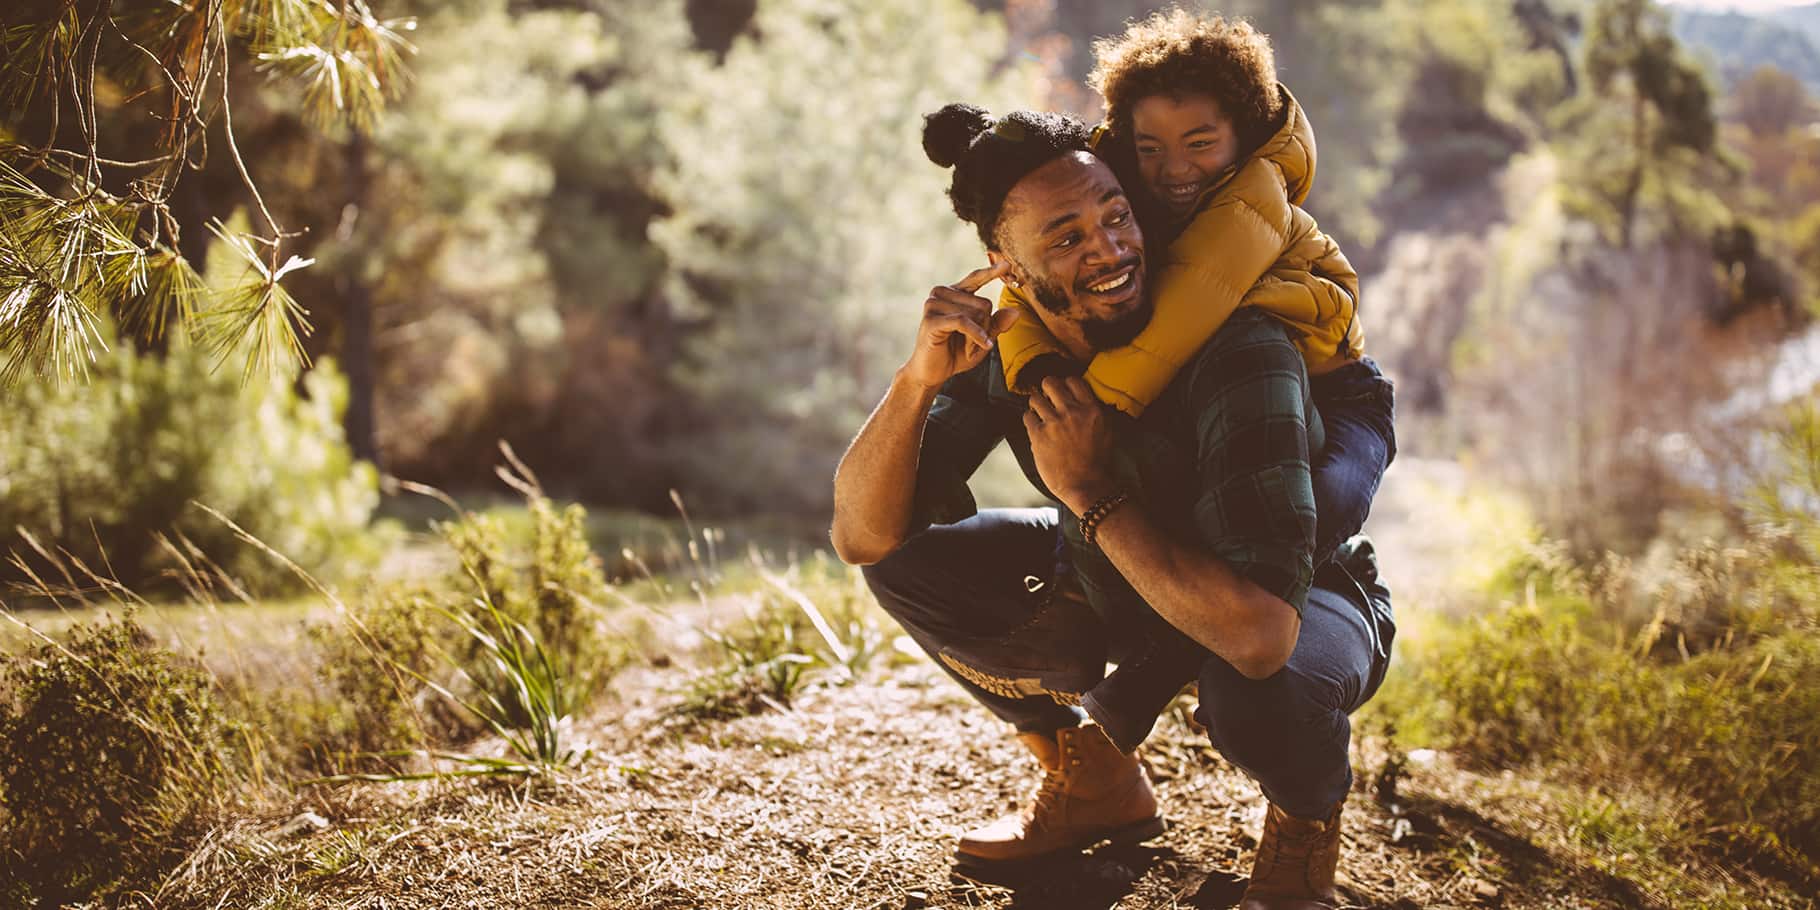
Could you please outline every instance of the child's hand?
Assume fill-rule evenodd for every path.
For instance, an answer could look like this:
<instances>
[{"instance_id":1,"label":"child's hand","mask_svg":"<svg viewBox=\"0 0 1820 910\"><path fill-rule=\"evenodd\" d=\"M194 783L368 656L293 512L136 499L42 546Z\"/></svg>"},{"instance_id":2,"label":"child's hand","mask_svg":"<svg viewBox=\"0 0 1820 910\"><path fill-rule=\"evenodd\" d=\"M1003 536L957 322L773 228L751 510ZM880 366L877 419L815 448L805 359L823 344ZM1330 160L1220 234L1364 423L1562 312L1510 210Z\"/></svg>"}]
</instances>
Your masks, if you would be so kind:
<instances>
[{"instance_id":1,"label":"child's hand","mask_svg":"<svg viewBox=\"0 0 1820 910\"><path fill-rule=\"evenodd\" d=\"M902 371L905 379L927 388L937 388L953 376L976 366L987 357L995 338L1012 325L1020 315L1019 309L1005 309L994 315L991 302L975 293L984 285L1010 271L1009 261L973 271L953 285L934 287L927 298L915 348Z\"/></svg>"}]
</instances>

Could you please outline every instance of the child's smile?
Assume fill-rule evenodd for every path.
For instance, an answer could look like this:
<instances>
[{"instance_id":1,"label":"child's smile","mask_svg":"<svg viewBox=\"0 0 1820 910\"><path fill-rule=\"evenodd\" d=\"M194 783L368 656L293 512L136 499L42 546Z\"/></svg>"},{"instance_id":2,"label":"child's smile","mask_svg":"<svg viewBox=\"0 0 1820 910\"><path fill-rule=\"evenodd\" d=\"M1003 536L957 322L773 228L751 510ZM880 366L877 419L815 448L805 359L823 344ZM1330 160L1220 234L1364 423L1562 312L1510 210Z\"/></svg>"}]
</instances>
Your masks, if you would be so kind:
<instances>
[{"instance_id":1,"label":"child's smile","mask_svg":"<svg viewBox=\"0 0 1820 910\"><path fill-rule=\"evenodd\" d=\"M1147 191L1176 217L1190 215L1201 194L1238 158L1238 141L1230 118L1226 116L1215 99L1207 95L1196 94L1183 96L1155 95L1143 98L1133 108L1133 128L1139 173Z\"/></svg>"}]
</instances>

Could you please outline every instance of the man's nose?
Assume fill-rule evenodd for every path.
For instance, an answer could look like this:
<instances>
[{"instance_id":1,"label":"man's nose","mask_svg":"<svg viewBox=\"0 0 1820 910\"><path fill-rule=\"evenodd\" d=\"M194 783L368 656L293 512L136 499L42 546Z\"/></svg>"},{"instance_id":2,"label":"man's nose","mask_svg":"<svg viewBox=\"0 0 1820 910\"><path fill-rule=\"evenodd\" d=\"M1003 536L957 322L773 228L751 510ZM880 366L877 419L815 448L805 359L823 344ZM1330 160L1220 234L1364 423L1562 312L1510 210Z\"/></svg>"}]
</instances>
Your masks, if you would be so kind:
<instances>
[{"instance_id":1,"label":"man's nose","mask_svg":"<svg viewBox=\"0 0 1820 910\"><path fill-rule=\"evenodd\" d=\"M1129 244L1123 232L1119 229L1103 226L1097 230L1090 232L1087 243L1088 262L1092 263L1107 262L1116 262L1122 259Z\"/></svg>"}]
</instances>

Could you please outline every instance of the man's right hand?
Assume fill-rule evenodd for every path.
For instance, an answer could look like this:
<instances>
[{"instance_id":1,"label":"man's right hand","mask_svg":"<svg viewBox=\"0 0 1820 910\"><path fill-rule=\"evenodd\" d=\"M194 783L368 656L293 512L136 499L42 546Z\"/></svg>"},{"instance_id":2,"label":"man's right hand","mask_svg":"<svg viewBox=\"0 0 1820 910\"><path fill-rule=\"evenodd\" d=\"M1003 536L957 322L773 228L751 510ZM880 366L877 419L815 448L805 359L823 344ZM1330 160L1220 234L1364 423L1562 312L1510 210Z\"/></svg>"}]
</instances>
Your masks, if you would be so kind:
<instances>
[{"instance_id":1,"label":"man's right hand","mask_svg":"<svg viewBox=\"0 0 1820 910\"><path fill-rule=\"evenodd\" d=\"M986 358L996 337L1012 325L1021 314L1019 309L1006 309L993 314L991 302L975 293L985 284L1006 274L1011 267L1008 261L971 272L953 285L934 287L926 301L915 348L901 373L906 380L927 389L937 389L953 376L976 366Z\"/></svg>"}]
</instances>

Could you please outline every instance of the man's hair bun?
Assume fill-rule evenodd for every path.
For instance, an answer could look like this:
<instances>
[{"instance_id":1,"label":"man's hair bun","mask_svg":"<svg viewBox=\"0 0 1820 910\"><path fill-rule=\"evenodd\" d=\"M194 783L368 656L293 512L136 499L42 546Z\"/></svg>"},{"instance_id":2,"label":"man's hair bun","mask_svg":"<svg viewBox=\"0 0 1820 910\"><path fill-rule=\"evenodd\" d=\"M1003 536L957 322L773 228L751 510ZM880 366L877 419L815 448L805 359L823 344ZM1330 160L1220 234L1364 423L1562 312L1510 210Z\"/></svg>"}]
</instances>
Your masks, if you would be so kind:
<instances>
[{"instance_id":1,"label":"man's hair bun","mask_svg":"<svg viewBox=\"0 0 1820 910\"><path fill-rule=\"evenodd\" d=\"M930 160L941 167L948 168L956 165L978 136L992 128L995 120L986 110L975 105L960 103L952 103L924 117L923 148Z\"/></svg>"},{"instance_id":2,"label":"man's hair bun","mask_svg":"<svg viewBox=\"0 0 1820 910\"><path fill-rule=\"evenodd\" d=\"M955 102L925 116L923 142L925 152L936 165L954 170L948 194L958 217L975 225L983 244L989 249L998 249L994 232L1009 191L1026 175L1050 161L1075 151L1090 151L1091 130L1076 118L1063 114L1017 110L995 119L983 107Z\"/></svg>"}]
</instances>

